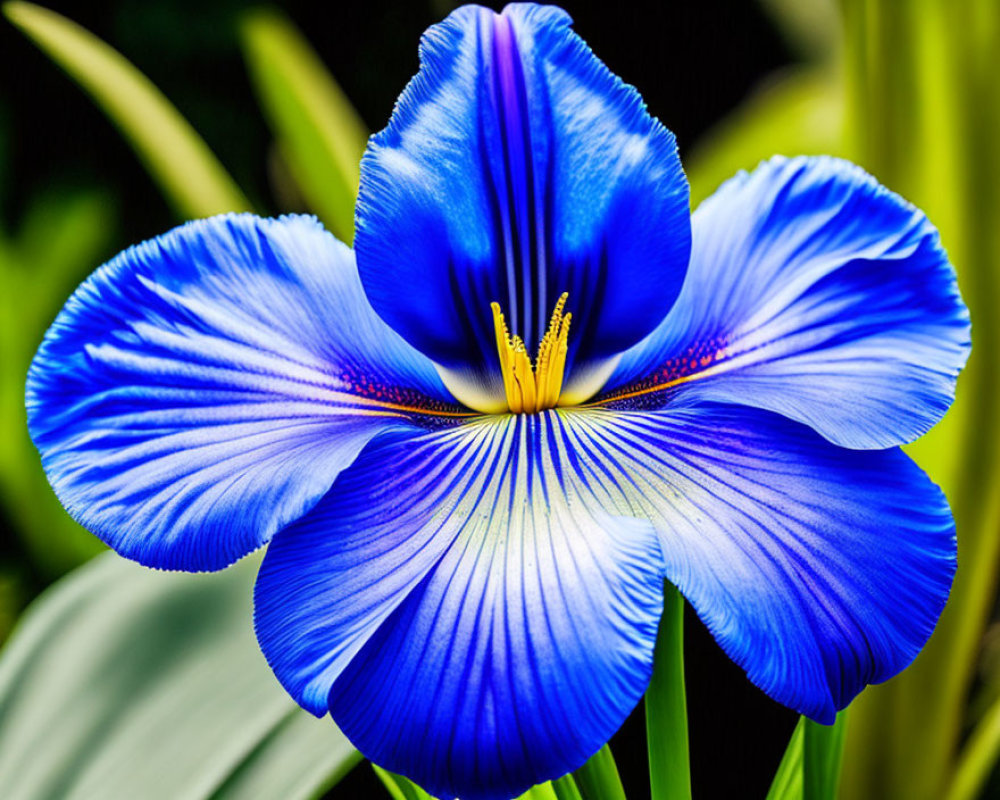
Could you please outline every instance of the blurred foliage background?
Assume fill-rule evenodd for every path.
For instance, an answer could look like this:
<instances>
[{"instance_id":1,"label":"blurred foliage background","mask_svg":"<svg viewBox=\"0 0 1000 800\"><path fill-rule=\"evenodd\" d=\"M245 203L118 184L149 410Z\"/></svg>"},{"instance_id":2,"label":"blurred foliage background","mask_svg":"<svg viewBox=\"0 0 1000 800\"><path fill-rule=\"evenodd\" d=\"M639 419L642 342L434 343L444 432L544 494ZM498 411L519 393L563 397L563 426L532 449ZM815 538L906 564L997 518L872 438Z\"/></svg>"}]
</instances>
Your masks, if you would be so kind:
<instances>
[{"instance_id":1,"label":"blurred foliage background","mask_svg":"<svg viewBox=\"0 0 1000 800\"><path fill-rule=\"evenodd\" d=\"M266 6L241 0L113 0L89 3L6 4L0 30L0 640L11 636L0 656L0 797L127 797L378 797L378 780L329 722L317 722L295 708L270 675L253 641L249 604L255 560L214 577L154 574L109 555L62 511L47 485L24 426L23 377L43 331L75 285L97 265L130 244L161 233L184 219L248 207L264 214L309 210L349 241L358 163L367 132L384 126L399 92L416 69L419 34L454 7L448 0L402 0ZM995 621L1000 540L1000 433L995 408L1000 342L993 305L1000 296L1000 8L995 0L734 0L614 4L565 0L577 30L616 73L639 88L652 112L677 133L696 204L728 176L773 154L828 153L849 157L926 210L941 230L973 315L975 352L953 413L911 452L948 493L959 523L960 569L951 601L931 644L905 675L864 693L849 712L841 797L925 800L1000 797L1000 629ZM695 797L764 797L797 719L752 687L689 613L685 634ZM611 743L630 798L648 796L641 706ZM810 794L793 778L773 785L768 798L792 798ZM408 786L382 776L397 797L417 797Z\"/></svg>"}]
</instances>

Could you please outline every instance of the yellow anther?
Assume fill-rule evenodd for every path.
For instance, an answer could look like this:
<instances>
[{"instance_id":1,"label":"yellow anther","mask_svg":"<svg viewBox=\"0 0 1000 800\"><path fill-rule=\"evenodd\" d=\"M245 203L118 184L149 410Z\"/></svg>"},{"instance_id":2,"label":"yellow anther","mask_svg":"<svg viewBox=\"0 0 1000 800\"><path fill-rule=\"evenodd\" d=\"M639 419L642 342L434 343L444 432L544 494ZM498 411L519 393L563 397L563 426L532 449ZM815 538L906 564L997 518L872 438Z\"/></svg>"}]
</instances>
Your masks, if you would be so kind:
<instances>
[{"instance_id":1,"label":"yellow anther","mask_svg":"<svg viewBox=\"0 0 1000 800\"><path fill-rule=\"evenodd\" d=\"M563 293L558 299L546 332L539 346L534 368L522 339L516 335L511 337L498 302L491 303L498 352L508 407L512 413L531 413L555 407L561 394L567 349L568 332L572 314L563 312L569 293Z\"/></svg>"}]
</instances>

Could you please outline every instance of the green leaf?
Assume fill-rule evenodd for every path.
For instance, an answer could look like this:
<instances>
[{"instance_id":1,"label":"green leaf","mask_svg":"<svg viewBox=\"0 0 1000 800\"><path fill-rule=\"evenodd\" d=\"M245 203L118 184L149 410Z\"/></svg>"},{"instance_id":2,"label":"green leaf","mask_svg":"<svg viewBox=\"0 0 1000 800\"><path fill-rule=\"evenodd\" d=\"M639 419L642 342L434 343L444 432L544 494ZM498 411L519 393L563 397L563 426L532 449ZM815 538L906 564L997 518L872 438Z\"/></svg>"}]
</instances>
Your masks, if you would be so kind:
<instances>
[{"instance_id":1,"label":"green leaf","mask_svg":"<svg viewBox=\"0 0 1000 800\"><path fill-rule=\"evenodd\" d=\"M975 800L980 797L992 772L1000 761L1000 700L996 700L979 721L963 747L948 790L946 794L946 800Z\"/></svg>"},{"instance_id":2,"label":"green leaf","mask_svg":"<svg viewBox=\"0 0 1000 800\"><path fill-rule=\"evenodd\" d=\"M846 713L842 711L838 715L833 725L822 725L807 719L803 723L804 728L802 773L803 777L803 800L835 800L838 794L846 723Z\"/></svg>"},{"instance_id":3,"label":"green leaf","mask_svg":"<svg viewBox=\"0 0 1000 800\"><path fill-rule=\"evenodd\" d=\"M39 341L64 300L81 279L106 256L116 227L112 203L104 192L88 189L53 188L32 202L24 212L19 230L13 234L0 233L0 376L0 503L7 519L30 555L33 566L47 576L55 577L76 566L104 548L98 540L75 523L62 508L48 484L27 431L24 406L25 375Z\"/></svg>"},{"instance_id":4,"label":"green leaf","mask_svg":"<svg viewBox=\"0 0 1000 800\"><path fill-rule=\"evenodd\" d=\"M407 778L372 764L373 769L386 788L393 800L435 800L435 798ZM573 795L561 794L555 785L561 782L563 789L572 784L572 779L567 776L555 782L548 782L533 787L515 800L569 800ZM579 792L575 796L579 798Z\"/></svg>"},{"instance_id":5,"label":"green leaf","mask_svg":"<svg viewBox=\"0 0 1000 800\"><path fill-rule=\"evenodd\" d=\"M837 4L832 0L760 0L778 26L787 44L796 52L808 59L823 60L832 58L836 51L838 23Z\"/></svg>"},{"instance_id":6,"label":"green leaf","mask_svg":"<svg viewBox=\"0 0 1000 800\"><path fill-rule=\"evenodd\" d=\"M372 763L373 769L386 788L393 800L434 800L434 798L414 783L403 776L388 771Z\"/></svg>"},{"instance_id":7,"label":"green leaf","mask_svg":"<svg viewBox=\"0 0 1000 800\"><path fill-rule=\"evenodd\" d=\"M845 713L841 712L832 726L824 726L801 716L792 734L765 800L834 800L838 793L845 728Z\"/></svg>"},{"instance_id":8,"label":"green leaf","mask_svg":"<svg viewBox=\"0 0 1000 800\"><path fill-rule=\"evenodd\" d=\"M3 4L3 11L7 18L69 74L94 100L126 137L180 218L203 217L223 212L249 209L248 201L200 137L154 85L119 53L79 26L59 14L26 2L15 1Z\"/></svg>"},{"instance_id":9,"label":"green leaf","mask_svg":"<svg viewBox=\"0 0 1000 800\"><path fill-rule=\"evenodd\" d=\"M250 558L221 574L201 575L153 572L107 553L58 582L31 606L0 656L0 782L5 800L104 798L215 800L256 797L309 798L343 774L360 758L331 721L313 719L294 705L277 683L256 646L251 623L251 592L258 558Z\"/></svg>"},{"instance_id":10,"label":"green leaf","mask_svg":"<svg viewBox=\"0 0 1000 800\"><path fill-rule=\"evenodd\" d=\"M581 767L572 774L583 800L625 800L625 793L610 746L606 744Z\"/></svg>"},{"instance_id":11,"label":"green leaf","mask_svg":"<svg viewBox=\"0 0 1000 800\"><path fill-rule=\"evenodd\" d=\"M1000 50L1000 5L993 0L924 0L918 3L841 0L845 34L843 46L848 104L846 139L852 158L927 213L940 232L973 321L971 358L959 381L955 404L942 423L907 450L946 494L956 521L960 565L946 607L927 645L907 671L882 685L869 688L853 703L846 747L844 796L938 800L948 792L967 722L967 704L985 628L996 602L1000 556L1000 416L995 413L1000 386L1000 318L995 311L1000 292L1000 161L996 144L1000 139L1000 86L996 79L996 55Z\"/></svg>"},{"instance_id":12,"label":"green leaf","mask_svg":"<svg viewBox=\"0 0 1000 800\"><path fill-rule=\"evenodd\" d=\"M803 747L805 736L805 728L806 720L801 716L791 736L765 800L800 800L803 796Z\"/></svg>"},{"instance_id":13,"label":"green leaf","mask_svg":"<svg viewBox=\"0 0 1000 800\"><path fill-rule=\"evenodd\" d=\"M664 584L664 612L660 622L654 657L654 672L645 697L646 723L651 795L652 800L683 800L691 797L691 790L684 667L684 646L683 627L684 601L679 591L672 585Z\"/></svg>"},{"instance_id":14,"label":"green leaf","mask_svg":"<svg viewBox=\"0 0 1000 800\"><path fill-rule=\"evenodd\" d=\"M566 775L551 782L553 791L557 800L583 800L581 793L572 775Z\"/></svg>"},{"instance_id":15,"label":"green leaf","mask_svg":"<svg viewBox=\"0 0 1000 800\"><path fill-rule=\"evenodd\" d=\"M255 88L278 142L280 151L305 199L329 228L348 244L353 238L354 206L358 188L360 160L366 146L367 130L349 101L303 37L285 18L270 10L256 10L246 16L241 27L245 56Z\"/></svg>"}]
</instances>

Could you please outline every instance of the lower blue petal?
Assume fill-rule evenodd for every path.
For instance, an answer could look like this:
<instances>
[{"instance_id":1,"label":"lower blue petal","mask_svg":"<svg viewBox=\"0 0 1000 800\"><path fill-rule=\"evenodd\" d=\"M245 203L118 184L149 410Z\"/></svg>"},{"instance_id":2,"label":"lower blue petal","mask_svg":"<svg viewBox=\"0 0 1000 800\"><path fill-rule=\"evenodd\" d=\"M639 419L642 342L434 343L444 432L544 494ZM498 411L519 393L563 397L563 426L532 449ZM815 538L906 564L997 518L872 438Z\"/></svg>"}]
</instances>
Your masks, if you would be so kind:
<instances>
[{"instance_id":1,"label":"lower blue petal","mask_svg":"<svg viewBox=\"0 0 1000 800\"><path fill-rule=\"evenodd\" d=\"M926 642L946 600L955 567L954 526L941 491L900 451L853 451L834 446L810 429L771 412L737 407L708 406L646 413L585 409L485 418L443 431L385 436L373 442L310 513L274 538L256 588L258 638L271 666L294 698L317 715L328 706L336 722L367 757L445 797L504 798L578 767L616 730L646 688L661 602L661 564L732 658L774 699L826 723L867 684L888 679L906 666Z\"/></svg>"},{"instance_id":2,"label":"lower blue petal","mask_svg":"<svg viewBox=\"0 0 1000 800\"><path fill-rule=\"evenodd\" d=\"M452 408L433 366L380 320L365 300L351 252L310 217L265 220L250 215L230 215L192 223L128 250L99 269L73 294L47 334L29 371L27 390L28 423L53 488L73 517L126 557L160 568L204 570L222 568L267 541L274 532L313 506L373 435Z\"/></svg>"},{"instance_id":3,"label":"lower blue petal","mask_svg":"<svg viewBox=\"0 0 1000 800\"><path fill-rule=\"evenodd\" d=\"M868 684L888 680L908 665L927 641L947 599L955 568L956 548L953 519L943 494L900 450L856 451L834 446L808 428L771 412L712 405L700 408L647 413L581 412L578 443L605 456L609 475L624 501L658 528L668 579L680 589L730 657L746 671L750 679L774 699L820 722L828 723Z\"/></svg>"},{"instance_id":4,"label":"lower blue petal","mask_svg":"<svg viewBox=\"0 0 1000 800\"><path fill-rule=\"evenodd\" d=\"M625 354L605 388L605 399L647 408L677 399L738 403L772 410L809 425L835 444L855 448L885 448L909 442L926 432L944 414L954 398L955 380L969 353L969 319L937 232L925 216L854 165L832 158L775 158L726 183L694 213L691 264L679 299L658 330Z\"/></svg>"},{"instance_id":5,"label":"lower blue petal","mask_svg":"<svg viewBox=\"0 0 1000 800\"><path fill-rule=\"evenodd\" d=\"M335 721L364 755L380 765L410 777L437 796L500 800L579 767L613 735L643 694L651 673L653 649L662 602L662 572L657 538L648 523L604 511L606 495L598 480L577 471L558 414L498 417L423 436L385 437L373 442L310 514L275 537L264 560L256 591L256 626L261 646L274 671L297 700L316 714L328 705Z\"/></svg>"}]
</instances>

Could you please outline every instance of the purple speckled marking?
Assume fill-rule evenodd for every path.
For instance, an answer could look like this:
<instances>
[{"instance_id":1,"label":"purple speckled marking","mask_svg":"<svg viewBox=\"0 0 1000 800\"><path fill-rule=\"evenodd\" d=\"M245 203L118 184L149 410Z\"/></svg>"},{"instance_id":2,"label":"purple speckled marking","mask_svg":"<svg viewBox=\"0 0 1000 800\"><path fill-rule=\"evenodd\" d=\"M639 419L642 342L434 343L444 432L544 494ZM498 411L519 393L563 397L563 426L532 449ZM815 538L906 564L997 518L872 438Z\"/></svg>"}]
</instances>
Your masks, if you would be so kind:
<instances>
[{"instance_id":1,"label":"purple speckled marking","mask_svg":"<svg viewBox=\"0 0 1000 800\"><path fill-rule=\"evenodd\" d=\"M681 354L672 358L644 377L627 385L599 395L587 405L599 405L622 410L652 410L667 405L684 384L670 385L682 379L694 376L719 362L719 353L725 352L726 342L721 338L713 338L688 348Z\"/></svg>"}]
</instances>

